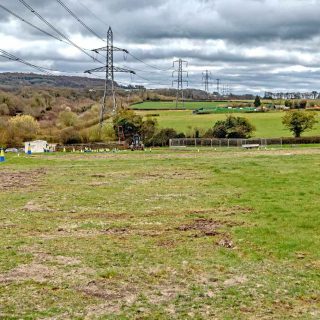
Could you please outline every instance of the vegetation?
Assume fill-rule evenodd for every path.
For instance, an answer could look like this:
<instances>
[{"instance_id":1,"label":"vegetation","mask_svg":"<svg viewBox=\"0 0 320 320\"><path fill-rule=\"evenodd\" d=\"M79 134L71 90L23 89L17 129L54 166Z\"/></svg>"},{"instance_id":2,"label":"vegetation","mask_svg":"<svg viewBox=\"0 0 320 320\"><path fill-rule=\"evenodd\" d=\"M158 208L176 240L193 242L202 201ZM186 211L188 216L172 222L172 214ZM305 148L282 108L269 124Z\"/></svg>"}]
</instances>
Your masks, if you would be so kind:
<instances>
[{"instance_id":1,"label":"vegetation","mask_svg":"<svg viewBox=\"0 0 320 320\"><path fill-rule=\"evenodd\" d=\"M157 111L158 116L156 118L160 128L173 128L178 132L182 132L188 136L192 136L195 129L205 132L216 122L225 120L226 116L225 114L215 114L193 115L191 111ZM290 131L282 124L282 118L284 113L280 111L275 112L261 113L249 113L244 115L257 130L253 133L253 137L270 138L287 137L291 135ZM320 122L315 125L313 129L306 133L306 135L311 136L320 135ZM137 114L146 116L149 114L154 114L154 111L136 111ZM320 113L317 113L316 119L320 120Z\"/></svg>"},{"instance_id":2,"label":"vegetation","mask_svg":"<svg viewBox=\"0 0 320 320\"><path fill-rule=\"evenodd\" d=\"M0 138L0 144L4 146L15 146L20 145L24 142L36 138L40 128L38 123L32 116L26 115L11 117L8 121L0 121L0 129L1 133Z\"/></svg>"},{"instance_id":3,"label":"vegetation","mask_svg":"<svg viewBox=\"0 0 320 320\"><path fill-rule=\"evenodd\" d=\"M292 112L287 112L283 118L282 119L282 123L293 133L295 137L300 137L302 133L308 130L311 130L317 122L316 117L316 113L312 112L290 111Z\"/></svg>"},{"instance_id":4,"label":"vegetation","mask_svg":"<svg viewBox=\"0 0 320 320\"><path fill-rule=\"evenodd\" d=\"M261 106L261 100L259 96L256 96L254 103L254 106L257 108Z\"/></svg>"},{"instance_id":5,"label":"vegetation","mask_svg":"<svg viewBox=\"0 0 320 320\"><path fill-rule=\"evenodd\" d=\"M0 166L1 179L0 198L0 286L1 318L6 319L197 319L301 319L308 320L319 318L319 215L320 197L318 185L319 167L319 148L248 152L244 151L200 152L177 151L127 152L103 155L59 154L28 157L24 156L8 155L5 163Z\"/></svg>"},{"instance_id":6,"label":"vegetation","mask_svg":"<svg viewBox=\"0 0 320 320\"><path fill-rule=\"evenodd\" d=\"M167 146L169 143L169 139L185 136L182 134L178 134L175 130L171 128L167 128L158 130L158 124L156 119L148 118L144 121L142 116L138 115L131 110L122 110L113 118L114 129L117 135L120 133L124 135L124 139L128 142L131 143L134 134L139 134L147 146Z\"/></svg>"},{"instance_id":7,"label":"vegetation","mask_svg":"<svg viewBox=\"0 0 320 320\"><path fill-rule=\"evenodd\" d=\"M229 116L224 120L218 121L214 124L213 128L209 130L206 134L207 137L222 138L226 138L230 139L235 138L250 138L255 128L246 118L240 117Z\"/></svg>"},{"instance_id":8,"label":"vegetation","mask_svg":"<svg viewBox=\"0 0 320 320\"><path fill-rule=\"evenodd\" d=\"M170 101L146 101L146 102L134 105L131 105L131 108L135 110L175 110L176 108L176 102L172 100ZM222 106L226 106L228 102L198 102L186 101L184 105L185 109L188 110L195 110L201 108L210 109ZM181 109L184 107L180 103L179 108Z\"/></svg>"}]
</instances>

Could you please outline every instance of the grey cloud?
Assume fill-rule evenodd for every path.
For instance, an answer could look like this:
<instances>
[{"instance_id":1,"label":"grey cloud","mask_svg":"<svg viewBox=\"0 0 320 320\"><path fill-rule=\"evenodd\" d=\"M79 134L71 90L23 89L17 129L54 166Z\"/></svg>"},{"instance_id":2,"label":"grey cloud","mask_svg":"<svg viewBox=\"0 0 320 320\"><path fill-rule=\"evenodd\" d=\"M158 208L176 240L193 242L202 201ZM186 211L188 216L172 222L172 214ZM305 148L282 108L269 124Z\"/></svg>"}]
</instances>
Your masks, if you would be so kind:
<instances>
[{"instance_id":1,"label":"grey cloud","mask_svg":"<svg viewBox=\"0 0 320 320\"><path fill-rule=\"evenodd\" d=\"M209 69L215 71L215 76L234 83L238 91L286 88L311 90L320 87L318 68L320 57L318 50L320 42L319 0L184 0L78 0L63 0L82 20L98 33L104 36L110 24L114 29L115 45L127 48L135 55L149 63L164 69L169 68L174 58L181 57L190 60L190 75L192 85L201 87L201 70ZM44 65L70 72L80 72L98 65L80 52L74 53L65 45L40 33L0 9L0 26L1 48L39 65ZM99 39L95 38L73 18L54 0L25 0L58 28L83 47L90 49L104 45ZM115 63L136 69L138 74L150 80L149 85L154 86L154 82L171 85L171 72L159 72L129 57L125 62L121 54L116 54ZM54 32L17 1L1 0L1 4L9 8L27 20L49 32ZM0 60L0 71L26 71L27 67ZM116 76L118 80L130 82L130 77L121 74ZM138 83L149 83L139 78L133 78ZM291 66L305 68L289 71ZM218 39L222 43L214 43Z\"/></svg>"}]
</instances>

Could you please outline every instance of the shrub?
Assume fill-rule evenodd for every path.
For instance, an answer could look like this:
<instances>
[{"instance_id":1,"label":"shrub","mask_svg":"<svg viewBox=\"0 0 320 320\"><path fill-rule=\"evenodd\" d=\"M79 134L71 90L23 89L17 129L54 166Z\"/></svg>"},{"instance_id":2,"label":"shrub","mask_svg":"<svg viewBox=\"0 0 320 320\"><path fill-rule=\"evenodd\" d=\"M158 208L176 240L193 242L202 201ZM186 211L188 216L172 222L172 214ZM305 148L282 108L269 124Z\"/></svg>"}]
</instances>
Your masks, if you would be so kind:
<instances>
[{"instance_id":1,"label":"shrub","mask_svg":"<svg viewBox=\"0 0 320 320\"><path fill-rule=\"evenodd\" d=\"M143 121L141 116L137 115L131 110L121 110L115 117L113 121L114 129L118 137L118 127L122 127L124 132L125 140L129 141L131 140L133 135L139 133L141 128L142 124Z\"/></svg>"},{"instance_id":2,"label":"shrub","mask_svg":"<svg viewBox=\"0 0 320 320\"><path fill-rule=\"evenodd\" d=\"M61 143L66 145L71 144L75 144L83 142L80 134L78 131L71 127L70 127L62 130L61 129L60 136L60 141Z\"/></svg>"},{"instance_id":3,"label":"shrub","mask_svg":"<svg viewBox=\"0 0 320 320\"><path fill-rule=\"evenodd\" d=\"M2 103L1 105L0 103L0 116L2 116L9 115L10 113L10 111L6 103Z\"/></svg>"},{"instance_id":4,"label":"shrub","mask_svg":"<svg viewBox=\"0 0 320 320\"><path fill-rule=\"evenodd\" d=\"M38 123L32 116L28 115L21 115L23 116L18 116L11 118L8 122L8 143L11 145L21 145L23 141L24 142L35 138L40 128Z\"/></svg>"},{"instance_id":5,"label":"shrub","mask_svg":"<svg viewBox=\"0 0 320 320\"><path fill-rule=\"evenodd\" d=\"M76 114L70 110L66 110L59 113L58 120L59 125L63 127L71 127L76 125L78 120L78 118Z\"/></svg>"},{"instance_id":6,"label":"shrub","mask_svg":"<svg viewBox=\"0 0 320 320\"><path fill-rule=\"evenodd\" d=\"M143 122L141 127L139 131L143 140L145 144L148 144L151 140L155 134L157 129L158 123L156 119L152 119L148 118L147 120Z\"/></svg>"},{"instance_id":7,"label":"shrub","mask_svg":"<svg viewBox=\"0 0 320 320\"><path fill-rule=\"evenodd\" d=\"M241 117L237 117L230 115L223 121L217 121L214 125L212 132L213 137L218 138L250 138L253 131L255 131L255 127L245 118Z\"/></svg>"},{"instance_id":8,"label":"shrub","mask_svg":"<svg viewBox=\"0 0 320 320\"><path fill-rule=\"evenodd\" d=\"M186 136L182 133L178 134L174 129L170 128L166 128L162 129L156 133L149 143L151 144L149 145L160 146L167 146L169 145L169 141L170 139L179 138L183 138Z\"/></svg>"}]
</instances>

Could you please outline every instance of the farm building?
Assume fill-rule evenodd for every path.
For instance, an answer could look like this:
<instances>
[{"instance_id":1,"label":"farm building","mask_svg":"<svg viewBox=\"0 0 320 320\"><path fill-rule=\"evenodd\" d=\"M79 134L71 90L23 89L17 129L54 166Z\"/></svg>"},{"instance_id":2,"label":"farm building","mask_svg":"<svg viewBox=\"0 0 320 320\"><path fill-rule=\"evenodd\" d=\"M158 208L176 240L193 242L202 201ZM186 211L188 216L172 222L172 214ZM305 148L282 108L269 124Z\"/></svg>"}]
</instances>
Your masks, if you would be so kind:
<instances>
[{"instance_id":1,"label":"farm building","mask_svg":"<svg viewBox=\"0 0 320 320\"><path fill-rule=\"evenodd\" d=\"M54 144L48 144L48 142L43 140L35 140L37 141L25 142L25 153L29 153L27 152L31 151L31 153L39 153L50 152L54 152L56 148L56 145Z\"/></svg>"}]
</instances>

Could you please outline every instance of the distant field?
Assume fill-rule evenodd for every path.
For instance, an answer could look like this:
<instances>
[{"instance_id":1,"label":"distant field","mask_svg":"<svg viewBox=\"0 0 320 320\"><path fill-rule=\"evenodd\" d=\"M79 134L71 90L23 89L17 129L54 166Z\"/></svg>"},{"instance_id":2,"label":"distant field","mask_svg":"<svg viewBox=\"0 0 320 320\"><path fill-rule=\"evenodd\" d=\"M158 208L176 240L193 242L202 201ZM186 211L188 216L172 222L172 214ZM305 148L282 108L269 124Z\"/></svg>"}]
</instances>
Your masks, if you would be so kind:
<instances>
[{"instance_id":1,"label":"distant field","mask_svg":"<svg viewBox=\"0 0 320 320\"><path fill-rule=\"evenodd\" d=\"M226 115L222 114L197 115L193 115L191 111L137 111L137 113L142 115L153 114L158 114L161 116L156 117L161 127L170 127L176 129L177 131L187 133L195 128L206 130L213 126L214 122L225 119ZM263 137L267 138L278 137L291 136L291 133L283 127L281 120L283 116L283 112L270 112L268 113L244 113L239 115L247 118L256 126L257 130L254 135L256 137ZM318 116L319 122L312 131L306 132L304 136L320 135L320 113Z\"/></svg>"},{"instance_id":2,"label":"distant field","mask_svg":"<svg viewBox=\"0 0 320 320\"><path fill-rule=\"evenodd\" d=\"M157 110L161 109L166 110L171 110L176 108L176 103L172 101L160 101L158 102L144 102L144 103L131 106L132 109L137 110ZM214 108L220 106L225 106L229 103L225 102L185 102L185 108L189 110L194 110L202 107L207 109ZM179 109L183 108L182 104L180 103L178 107Z\"/></svg>"},{"instance_id":3,"label":"distant field","mask_svg":"<svg viewBox=\"0 0 320 320\"><path fill-rule=\"evenodd\" d=\"M319 319L320 258L319 215L320 200L319 183L320 149L296 148L283 150L245 151L232 149L219 152L204 150L199 152L163 150L148 152L125 152L105 154L47 154L35 156L8 155L6 163L0 164L1 183L0 188L0 319L108 319L243 320L251 319L278 320L300 319L305 320Z\"/></svg>"}]
</instances>

